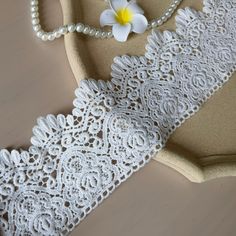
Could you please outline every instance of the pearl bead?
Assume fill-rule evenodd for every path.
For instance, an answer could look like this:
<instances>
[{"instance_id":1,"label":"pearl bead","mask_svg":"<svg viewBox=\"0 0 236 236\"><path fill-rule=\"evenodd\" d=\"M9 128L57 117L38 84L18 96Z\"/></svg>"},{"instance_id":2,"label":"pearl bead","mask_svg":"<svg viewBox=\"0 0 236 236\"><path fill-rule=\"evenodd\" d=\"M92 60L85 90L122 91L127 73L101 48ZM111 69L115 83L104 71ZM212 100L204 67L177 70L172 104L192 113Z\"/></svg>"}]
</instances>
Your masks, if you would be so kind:
<instances>
[{"instance_id":1,"label":"pearl bead","mask_svg":"<svg viewBox=\"0 0 236 236\"><path fill-rule=\"evenodd\" d=\"M156 21L152 21L151 24L152 29L153 28L157 26L157 22Z\"/></svg>"},{"instance_id":2,"label":"pearl bead","mask_svg":"<svg viewBox=\"0 0 236 236\"><path fill-rule=\"evenodd\" d=\"M106 38L107 32L103 31L102 33L101 31L101 37L102 39Z\"/></svg>"},{"instance_id":3,"label":"pearl bead","mask_svg":"<svg viewBox=\"0 0 236 236\"><path fill-rule=\"evenodd\" d=\"M60 35L61 34L63 34L64 35L68 33L67 27L65 26L63 26L59 28Z\"/></svg>"},{"instance_id":4,"label":"pearl bead","mask_svg":"<svg viewBox=\"0 0 236 236\"><path fill-rule=\"evenodd\" d=\"M33 28L34 31L36 32L40 30L41 29L41 25L39 23L38 25L34 25Z\"/></svg>"},{"instance_id":5,"label":"pearl bead","mask_svg":"<svg viewBox=\"0 0 236 236\"><path fill-rule=\"evenodd\" d=\"M90 27L89 26L85 26L83 30L84 35L85 34L88 34L90 30Z\"/></svg>"},{"instance_id":6,"label":"pearl bead","mask_svg":"<svg viewBox=\"0 0 236 236\"><path fill-rule=\"evenodd\" d=\"M109 38L112 38L113 36L112 32L110 30L107 34L108 39Z\"/></svg>"},{"instance_id":7,"label":"pearl bead","mask_svg":"<svg viewBox=\"0 0 236 236\"><path fill-rule=\"evenodd\" d=\"M54 34L52 33L48 35L48 40L53 41L55 38Z\"/></svg>"},{"instance_id":8,"label":"pearl bead","mask_svg":"<svg viewBox=\"0 0 236 236\"><path fill-rule=\"evenodd\" d=\"M31 2L31 6L35 6L38 5L38 1L36 0L32 1Z\"/></svg>"},{"instance_id":9,"label":"pearl bead","mask_svg":"<svg viewBox=\"0 0 236 236\"><path fill-rule=\"evenodd\" d=\"M39 22L39 18L33 18L32 20L32 24L35 25L39 24L40 20Z\"/></svg>"},{"instance_id":10,"label":"pearl bead","mask_svg":"<svg viewBox=\"0 0 236 236\"><path fill-rule=\"evenodd\" d=\"M55 30L54 33L55 38L60 38L61 37L61 33L59 32L59 28L58 30Z\"/></svg>"},{"instance_id":11,"label":"pearl bead","mask_svg":"<svg viewBox=\"0 0 236 236\"><path fill-rule=\"evenodd\" d=\"M34 18L39 17L39 13L37 12L32 12L31 17Z\"/></svg>"},{"instance_id":12,"label":"pearl bead","mask_svg":"<svg viewBox=\"0 0 236 236\"><path fill-rule=\"evenodd\" d=\"M92 28L91 28L88 34L91 36L94 36L96 32L96 29Z\"/></svg>"},{"instance_id":13,"label":"pearl bead","mask_svg":"<svg viewBox=\"0 0 236 236\"><path fill-rule=\"evenodd\" d=\"M69 24L71 25L67 25L69 26L67 27L69 32L71 33L75 31L76 30L76 26L73 24Z\"/></svg>"},{"instance_id":14,"label":"pearl bead","mask_svg":"<svg viewBox=\"0 0 236 236\"><path fill-rule=\"evenodd\" d=\"M31 1L31 6L36 6L40 3L38 1Z\"/></svg>"},{"instance_id":15,"label":"pearl bead","mask_svg":"<svg viewBox=\"0 0 236 236\"><path fill-rule=\"evenodd\" d=\"M38 38L42 38L43 32L42 30L41 30L37 32L36 35Z\"/></svg>"},{"instance_id":16,"label":"pearl bead","mask_svg":"<svg viewBox=\"0 0 236 236\"><path fill-rule=\"evenodd\" d=\"M31 12L37 12L38 10L38 6L32 6L31 8Z\"/></svg>"},{"instance_id":17,"label":"pearl bead","mask_svg":"<svg viewBox=\"0 0 236 236\"><path fill-rule=\"evenodd\" d=\"M170 8L167 10L168 14L171 14L172 13L174 9L172 8Z\"/></svg>"},{"instance_id":18,"label":"pearl bead","mask_svg":"<svg viewBox=\"0 0 236 236\"><path fill-rule=\"evenodd\" d=\"M158 25L161 25L162 23L162 21L163 20L159 19L156 21Z\"/></svg>"},{"instance_id":19,"label":"pearl bead","mask_svg":"<svg viewBox=\"0 0 236 236\"><path fill-rule=\"evenodd\" d=\"M161 18L162 21L166 20L166 18L167 17L163 16Z\"/></svg>"},{"instance_id":20,"label":"pearl bead","mask_svg":"<svg viewBox=\"0 0 236 236\"><path fill-rule=\"evenodd\" d=\"M169 16L169 12L166 12L164 16L168 17Z\"/></svg>"},{"instance_id":21,"label":"pearl bead","mask_svg":"<svg viewBox=\"0 0 236 236\"><path fill-rule=\"evenodd\" d=\"M48 39L48 35L47 34L43 34L41 38L42 38L43 41L47 41Z\"/></svg>"},{"instance_id":22,"label":"pearl bead","mask_svg":"<svg viewBox=\"0 0 236 236\"><path fill-rule=\"evenodd\" d=\"M76 31L78 32L82 32L84 28L84 25L82 23L78 23L76 26Z\"/></svg>"},{"instance_id":23,"label":"pearl bead","mask_svg":"<svg viewBox=\"0 0 236 236\"><path fill-rule=\"evenodd\" d=\"M96 30L95 36L96 38L100 38L101 36L101 31L100 30Z\"/></svg>"}]
</instances>

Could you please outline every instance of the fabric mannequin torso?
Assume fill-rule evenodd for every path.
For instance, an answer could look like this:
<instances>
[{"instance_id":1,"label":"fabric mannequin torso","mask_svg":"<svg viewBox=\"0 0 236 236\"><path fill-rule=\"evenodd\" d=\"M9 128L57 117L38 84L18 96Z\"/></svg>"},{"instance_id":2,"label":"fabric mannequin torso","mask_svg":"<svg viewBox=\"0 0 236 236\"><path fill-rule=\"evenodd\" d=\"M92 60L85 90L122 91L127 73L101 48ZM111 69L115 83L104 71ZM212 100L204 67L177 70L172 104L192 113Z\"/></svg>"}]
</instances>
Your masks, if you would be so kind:
<instances>
[{"instance_id":1,"label":"fabric mannequin torso","mask_svg":"<svg viewBox=\"0 0 236 236\"><path fill-rule=\"evenodd\" d=\"M236 136L236 132L231 132L231 130L236 130L236 125L234 121L236 116L234 99L235 89L235 76L234 74L232 80L215 96L206 103L199 113L193 117L178 129L170 138L167 144L167 149L175 153L185 156L190 156L195 159L200 165L206 162L205 157L220 155L223 159L227 155L234 155L236 152L235 140ZM145 51L145 46L147 42L147 37L151 32L147 32L142 35L131 35L127 42L121 43L111 39L107 40L94 40L85 36L77 35L68 35L66 40L67 52L73 72L78 82L82 79L89 77L96 79L109 80L111 71L110 66L115 56L124 55L143 55ZM98 27L98 21L101 11L106 7L106 3L102 2L98 2L95 8L92 1L83 1L79 4L72 1L71 3L61 0L62 6L64 6L64 12L65 22L71 22L82 19L83 21ZM152 18L162 14L171 1L154 1L156 0L144 1L140 0L139 3L145 11L147 18ZM197 10L201 10L203 5L202 1L186 0L180 6L180 8L189 7ZM162 30L175 30L175 15L158 29ZM82 62L83 66L79 66L78 59ZM224 107L224 111L219 111L219 107ZM73 41L73 47L71 47L72 43L68 43ZM84 73L80 72L82 67Z\"/></svg>"}]
</instances>

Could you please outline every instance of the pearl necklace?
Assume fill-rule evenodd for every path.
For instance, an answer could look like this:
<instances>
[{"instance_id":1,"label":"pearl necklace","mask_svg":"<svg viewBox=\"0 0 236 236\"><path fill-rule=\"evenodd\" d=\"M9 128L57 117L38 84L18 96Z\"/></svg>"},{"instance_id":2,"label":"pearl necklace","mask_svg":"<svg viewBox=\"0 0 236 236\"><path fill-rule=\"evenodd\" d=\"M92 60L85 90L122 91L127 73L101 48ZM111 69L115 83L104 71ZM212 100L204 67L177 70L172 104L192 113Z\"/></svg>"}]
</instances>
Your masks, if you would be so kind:
<instances>
[{"instance_id":1,"label":"pearl necklace","mask_svg":"<svg viewBox=\"0 0 236 236\"><path fill-rule=\"evenodd\" d=\"M105 39L106 38L112 38L113 36L112 32L110 31L103 30L102 28L95 28L88 25L86 25L80 22L76 24L71 23L73 24L64 25L50 32L45 32L42 28L40 24L39 13L39 7L38 9L39 0L31 0L31 11L32 23L33 29L37 36L39 38L44 41L53 41L53 40L69 33L76 32L80 33L97 38ZM161 17L153 19L154 20L149 21L147 29L152 29L162 25L165 22L172 16L175 10L178 6L183 0L173 0L173 1L168 8Z\"/></svg>"}]
</instances>

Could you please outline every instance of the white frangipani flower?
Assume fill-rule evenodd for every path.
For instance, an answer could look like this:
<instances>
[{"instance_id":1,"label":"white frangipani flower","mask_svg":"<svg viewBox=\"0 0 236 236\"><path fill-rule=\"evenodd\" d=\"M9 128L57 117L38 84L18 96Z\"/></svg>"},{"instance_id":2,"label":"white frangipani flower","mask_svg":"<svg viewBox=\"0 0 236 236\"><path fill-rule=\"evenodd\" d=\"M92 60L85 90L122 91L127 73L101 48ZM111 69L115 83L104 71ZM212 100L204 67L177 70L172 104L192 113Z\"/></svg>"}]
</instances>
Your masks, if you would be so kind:
<instances>
[{"instance_id":1,"label":"white frangipani flower","mask_svg":"<svg viewBox=\"0 0 236 236\"><path fill-rule=\"evenodd\" d=\"M100 23L102 27L106 25L112 26L112 32L116 40L122 42L126 41L130 32L140 33L138 34L144 33L148 25L148 21L144 15L144 11L137 5L135 0L129 0L131 1L123 0L109 0L110 8L112 9L107 9L103 11L100 17Z\"/></svg>"}]
</instances>

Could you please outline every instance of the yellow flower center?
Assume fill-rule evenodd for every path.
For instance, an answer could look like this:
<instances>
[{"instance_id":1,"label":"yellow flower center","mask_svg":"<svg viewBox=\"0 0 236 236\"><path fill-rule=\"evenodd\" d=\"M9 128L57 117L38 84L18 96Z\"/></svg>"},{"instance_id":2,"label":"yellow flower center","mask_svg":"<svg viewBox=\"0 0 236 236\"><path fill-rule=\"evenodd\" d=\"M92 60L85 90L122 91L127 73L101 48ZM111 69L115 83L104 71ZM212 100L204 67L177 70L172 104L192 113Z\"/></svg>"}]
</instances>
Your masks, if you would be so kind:
<instances>
[{"instance_id":1,"label":"yellow flower center","mask_svg":"<svg viewBox=\"0 0 236 236\"><path fill-rule=\"evenodd\" d=\"M133 17L133 12L126 8L123 8L119 9L116 13L116 21L122 25L126 25L124 24L131 22Z\"/></svg>"}]
</instances>

